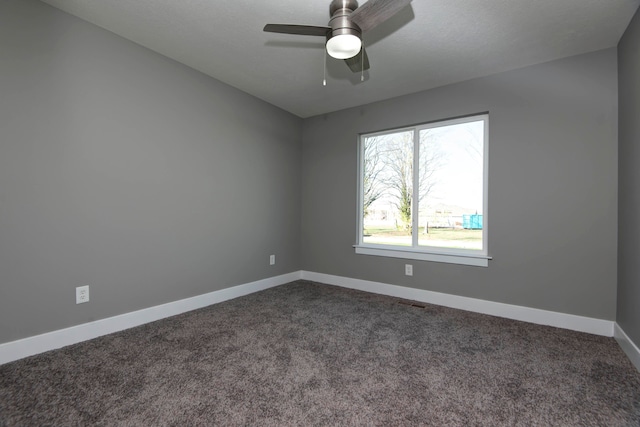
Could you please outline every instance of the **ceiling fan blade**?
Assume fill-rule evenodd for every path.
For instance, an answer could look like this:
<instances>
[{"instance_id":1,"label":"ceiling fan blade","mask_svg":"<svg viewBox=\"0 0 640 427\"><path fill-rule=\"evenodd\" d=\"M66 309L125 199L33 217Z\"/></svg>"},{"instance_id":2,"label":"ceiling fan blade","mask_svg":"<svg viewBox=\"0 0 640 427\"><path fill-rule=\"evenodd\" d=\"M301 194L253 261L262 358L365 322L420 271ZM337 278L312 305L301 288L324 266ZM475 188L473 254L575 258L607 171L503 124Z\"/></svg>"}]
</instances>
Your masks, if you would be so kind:
<instances>
[{"instance_id":1,"label":"ceiling fan blade","mask_svg":"<svg viewBox=\"0 0 640 427\"><path fill-rule=\"evenodd\" d=\"M356 73L361 72L364 70L368 70L370 67L368 56L365 49L364 50L364 46L359 53L353 57L344 60L352 72Z\"/></svg>"},{"instance_id":2,"label":"ceiling fan blade","mask_svg":"<svg viewBox=\"0 0 640 427\"><path fill-rule=\"evenodd\" d=\"M350 14L350 20L361 28L362 32L366 32L390 18L402 9L410 4L412 0L370 0L362 6L358 8Z\"/></svg>"},{"instance_id":3,"label":"ceiling fan blade","mask_svg":"<svg viewBox=\"0 0 640 427\"><path fill-rule=\"evenodd\" d=\"M331 31L330 27L311 26L303 25L279 24L268 24L264 27L263 31L268 32L301 35L321 36L325 37Z\"/></svg>"}]
</instances>

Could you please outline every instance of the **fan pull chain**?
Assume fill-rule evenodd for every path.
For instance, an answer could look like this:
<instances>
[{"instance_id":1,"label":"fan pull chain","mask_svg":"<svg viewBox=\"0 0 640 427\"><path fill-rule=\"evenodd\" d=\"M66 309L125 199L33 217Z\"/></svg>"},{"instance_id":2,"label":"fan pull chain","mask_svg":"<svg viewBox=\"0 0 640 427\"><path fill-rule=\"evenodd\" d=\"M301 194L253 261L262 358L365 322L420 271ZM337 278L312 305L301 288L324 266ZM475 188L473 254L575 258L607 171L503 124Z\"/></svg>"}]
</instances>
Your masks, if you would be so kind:
<instances>
[{"instance_id":1,"label":"fan pull chain","mask_svg":"<svg viewBox=\"0 0 640 427\"><path fill-rule=\"evenodd\" d=\"M325 86L327 85L326 78L326 71L327 55L328 55L325 48L324 52L324 56L323 54L324 60L323 79L323 86Z\"/></svg>"},{"instance_id":2,"label":"fan pull chain","mask_svg":"<svg viewBox=\"0 0 640 427\"><path fill-rule=\"evenodd\" d=\"M364 59L365 61L364 52L364 48L365 50L364 44L364 40L362 40L362 44L360 53L361 57L361 82L364 82Z\"/></svg>"}]
</instances>

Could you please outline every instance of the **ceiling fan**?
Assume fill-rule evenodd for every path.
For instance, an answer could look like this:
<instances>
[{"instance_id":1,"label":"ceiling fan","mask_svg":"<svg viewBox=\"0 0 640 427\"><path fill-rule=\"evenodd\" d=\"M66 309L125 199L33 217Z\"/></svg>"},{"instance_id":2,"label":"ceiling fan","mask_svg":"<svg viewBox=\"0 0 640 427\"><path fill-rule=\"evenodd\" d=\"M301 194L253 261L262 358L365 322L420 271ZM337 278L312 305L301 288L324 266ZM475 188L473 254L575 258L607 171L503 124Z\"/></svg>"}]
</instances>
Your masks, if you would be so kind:
<instances>
[{"instance_id":1,"label":"ceiling fan","mask_svg":"<svg viewBox=\"0 0 640 427\"><path fill-rule=\"evenodd\" d=\"M326 38L326 50L329 55L338 59L344 59L349 68L354 72L359 72L370 69L368 57L362 43L362 33L367 32L393 16L406 6L410 4L412 0L370 0L359 8L357 0L332 0L330 7L330 19L327 27L317 26L282 24L267 24L264 28L264 32L269 32L300 35L321 36Z\"/></svg>"}]
</instances>

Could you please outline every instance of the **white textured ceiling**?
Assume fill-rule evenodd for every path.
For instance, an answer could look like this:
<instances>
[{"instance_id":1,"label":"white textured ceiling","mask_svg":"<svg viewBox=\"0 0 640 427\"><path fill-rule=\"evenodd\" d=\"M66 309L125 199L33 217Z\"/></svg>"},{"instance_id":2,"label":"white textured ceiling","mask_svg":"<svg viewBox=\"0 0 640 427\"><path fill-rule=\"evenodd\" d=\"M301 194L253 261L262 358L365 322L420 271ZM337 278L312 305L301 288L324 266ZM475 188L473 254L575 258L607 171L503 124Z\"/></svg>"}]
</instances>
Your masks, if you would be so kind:
<instances>
[{"instance_id":1,"label":"white textured ceiling","mask_svg":"<svg viewBox=\"0 0 640 427\"><path fill-rule=\"evenodd\" d=\"M47 3L187 65L301 117L308 117L538 63L615 46L640 4L640 0L415 0L397 15L363 36L371 64L364 83L339 60L327 58L327 86L323 86L323 38L266 33L261 30L266 23L326 25L329 18L329 0L42 0Z\"/></svg>"}]
</instances>

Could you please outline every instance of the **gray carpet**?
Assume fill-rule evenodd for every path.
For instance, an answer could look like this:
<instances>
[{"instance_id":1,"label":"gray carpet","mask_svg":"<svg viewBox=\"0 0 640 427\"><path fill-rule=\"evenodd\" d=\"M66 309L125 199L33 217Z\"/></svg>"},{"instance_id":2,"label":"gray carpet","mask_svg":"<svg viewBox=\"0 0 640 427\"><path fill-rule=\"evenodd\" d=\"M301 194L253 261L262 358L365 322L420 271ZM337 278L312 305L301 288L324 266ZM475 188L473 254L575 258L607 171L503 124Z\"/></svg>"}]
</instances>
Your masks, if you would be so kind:
<instances>
[{"instance_id":1,"label":"gray carpet","mask_svg":"<svg viewBox=\"0 0 640 427\"><path fill-rule=\"evenodd\" d=\"M582 426L640 426L640 375L613 339L423 304L419 308L399 299L307 282L299 281L192 312L0 366L0 426L120 425L124 426L285 425Z\"/></svg>"}]
</instances>

